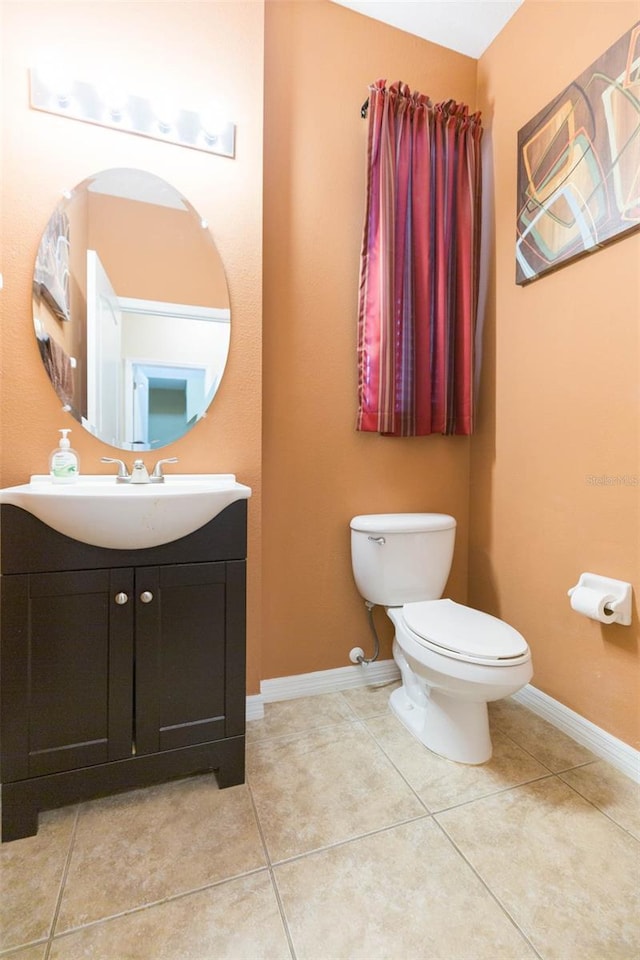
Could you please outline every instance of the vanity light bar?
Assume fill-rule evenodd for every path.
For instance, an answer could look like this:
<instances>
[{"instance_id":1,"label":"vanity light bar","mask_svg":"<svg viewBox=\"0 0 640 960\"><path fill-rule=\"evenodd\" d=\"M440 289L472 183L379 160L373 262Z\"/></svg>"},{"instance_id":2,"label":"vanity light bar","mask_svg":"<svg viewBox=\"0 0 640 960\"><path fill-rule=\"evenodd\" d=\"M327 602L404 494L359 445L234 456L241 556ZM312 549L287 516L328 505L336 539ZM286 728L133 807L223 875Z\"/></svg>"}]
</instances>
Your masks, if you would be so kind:
<instances>
[{"instance_id":1,"label":"vanity light bar","mask_svg":"<svg viewBox=\"0 0 640 960\"><path fill-rule=\"evenodd\" d=\"M227 121L221 121L193 111L157 104L149 99L125 93L104 91L89 83L48 77L43 70L30 69L31 108L52 114L144 136L158 140L230 158L235 157L235 125Z\"/></svg>"}]
</instances>

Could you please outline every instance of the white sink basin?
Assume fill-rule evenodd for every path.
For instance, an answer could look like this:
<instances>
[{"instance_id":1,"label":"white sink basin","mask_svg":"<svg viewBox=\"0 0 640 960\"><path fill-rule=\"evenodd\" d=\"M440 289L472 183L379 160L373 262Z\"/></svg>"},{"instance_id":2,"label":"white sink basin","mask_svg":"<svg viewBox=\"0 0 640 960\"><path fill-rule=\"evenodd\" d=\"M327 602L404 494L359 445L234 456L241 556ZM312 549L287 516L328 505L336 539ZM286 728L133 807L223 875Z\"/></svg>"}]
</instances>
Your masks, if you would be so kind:
<instances>
[{"instance_id":1,"label":"white sink basin","mask_svg":"<svg viewBox=\"0 0 640 960\"><path fill-rule=\"evenodd\" d=\"M0 490L0 502L20 507L62 534L90 545L116 549L138 549L156 546L173 541L193 532L212 519L231 503L251 497L251 488L237 482L233 474L166 475L164 483L132 484L118 484L112 475L80 476L74 484L53 484L49 476L32 476L29 483Z\"/></svg>"}]
</instances>

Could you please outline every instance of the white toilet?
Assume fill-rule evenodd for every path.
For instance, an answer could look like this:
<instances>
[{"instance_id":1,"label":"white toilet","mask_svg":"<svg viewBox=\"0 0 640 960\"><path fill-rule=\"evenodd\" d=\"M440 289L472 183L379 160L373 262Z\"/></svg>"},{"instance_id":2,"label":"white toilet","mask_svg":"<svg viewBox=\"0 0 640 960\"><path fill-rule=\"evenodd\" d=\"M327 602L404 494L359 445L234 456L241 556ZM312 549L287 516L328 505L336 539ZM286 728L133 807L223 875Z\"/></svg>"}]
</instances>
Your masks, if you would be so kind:
<instances>
[{"instance_id":1,"label":"white toilet","mask_svg":"<svg viewBox=\"0 0 640 960\"><path fill-rule=\"evenodd\" d=\"M402 684L390 697L390 707L403 724L430 750L451 760L471 764L485 763L492 755L487 703L513 694L532 678L531 653L523 636L501 620L448 599L440 599L447 581L453 556L456 521L449 515L429 513L359 515L351 520L351 551L354 579L364 600L384 606L395 627L393 655L402 675Z\"/></svg>"}]
</instances>

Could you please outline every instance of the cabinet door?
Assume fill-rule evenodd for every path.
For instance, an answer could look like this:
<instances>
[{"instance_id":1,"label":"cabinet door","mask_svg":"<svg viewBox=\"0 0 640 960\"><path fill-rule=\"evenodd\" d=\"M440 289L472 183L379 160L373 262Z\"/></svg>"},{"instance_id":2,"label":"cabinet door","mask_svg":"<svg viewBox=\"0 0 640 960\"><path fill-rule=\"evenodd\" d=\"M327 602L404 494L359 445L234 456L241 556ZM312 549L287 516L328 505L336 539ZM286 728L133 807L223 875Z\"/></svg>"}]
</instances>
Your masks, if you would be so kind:
<instances>
[{"instance_id":1,"label":"cabinet door","mask_svg":"<svg viewBox=\"0 0 640 960\"><path fill-rule=\"evenodd\" d=\"M244 562L216 562L136 569L136 750L138 754L168 750L237 735L244 731L244 720L238 720L240 708L244 719ZM239 636L241 631L240 649L228 656L228 638Z\"/></svg>"},{"instance_id":2,"label":"cabinet door","mask_svg":"<svg viewBox=\"0 0 640 960\"><path fill-rule=\"evenodd\" d=\"M132 731L132 670L133 602L115 603L117 593L132 598L133 570L125 569L7 576L2 578L3 627L2 632L2 676L3 780L10 781L73 769L131 755Z\"/></svg>"}]
</instances>

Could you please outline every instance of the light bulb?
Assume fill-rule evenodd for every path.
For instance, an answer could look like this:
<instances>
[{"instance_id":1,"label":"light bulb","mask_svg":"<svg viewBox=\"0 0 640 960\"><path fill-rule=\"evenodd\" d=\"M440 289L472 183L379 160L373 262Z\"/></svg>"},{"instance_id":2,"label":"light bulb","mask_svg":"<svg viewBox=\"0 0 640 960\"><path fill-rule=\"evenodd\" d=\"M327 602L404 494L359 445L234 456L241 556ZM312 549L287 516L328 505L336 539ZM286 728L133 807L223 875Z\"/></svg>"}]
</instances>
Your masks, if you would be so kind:
<instances>
[{"instance_id":1,"label":"light bulb","mask_svg":"<svg viewBox=\"0 0 640 960\"><path fill-rule=\"evenodd\" d=\"M200 114L201 129L205 140L211 144L215 143L218 138L228 124L228 122L222 110L218 108Z\"/></svg>"},{"instance_id":2,"label":"light bulb","mask_svg":"<svg viewBox=\"0 0 640 960\"><path fill-rule=\"evenodd\" d=\"M179 113L178 107L174 99L169 97L164 97L153 100L152 108L158 128L162 134L167 134L175 124Z\"/></svg>"},{"instance_id":3,"label":"light bulb","mask_svg":"<svg viewBox=\"0 0 640 960\"><path fill-rule=\"evenodd\" d=\"M128 94L122 85L107 83L98 87L98 94L102 103L103 102L106 115L116 122L121 120L125 112L128 100Z\"/></svg>"},{"instance_id":4,"label":"light bulb","mask_svg":"<svg viewBox=\"0 0 640 960\"><path fill-rule=\"evenodd\" d=\"M71 99L71 94L73 86L73 81L69 74L57 64L48 64L38 68L35 72L39 82L44 86L52 98L60 108L65 108L69 106Z\"/></svg>"}]
</instances>

